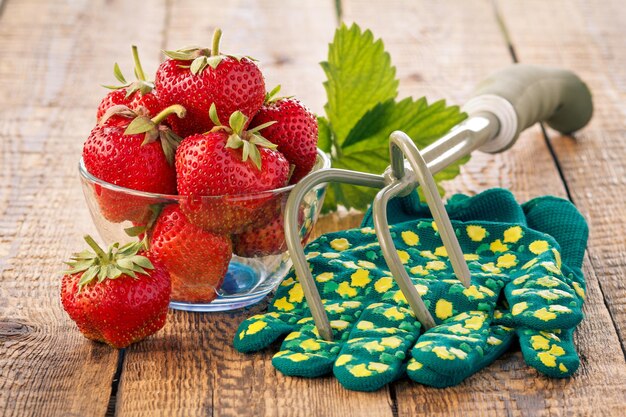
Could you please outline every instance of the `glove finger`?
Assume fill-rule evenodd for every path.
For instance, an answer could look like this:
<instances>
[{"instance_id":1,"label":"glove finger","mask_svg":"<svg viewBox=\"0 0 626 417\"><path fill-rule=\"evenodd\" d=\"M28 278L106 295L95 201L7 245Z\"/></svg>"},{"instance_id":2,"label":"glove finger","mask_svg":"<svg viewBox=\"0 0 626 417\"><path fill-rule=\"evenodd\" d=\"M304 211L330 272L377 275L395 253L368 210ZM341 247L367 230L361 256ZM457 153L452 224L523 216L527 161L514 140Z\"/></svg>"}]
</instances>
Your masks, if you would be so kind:
<instances>
[{"instance_id":1,"label":"glove finger","mask_svg":"<svg viewBox=\"0 0 626 417\"><path fill-rule=\"evenodd\" d=\"M413 359L418 363L430 369L435 369L442 375L452 376L465 371L480 358L484 355L484 349L489 335L490 317L487 313L480 311L471 311L451 317L441 324L430 329L421 336L411 352ZM409 363L409 376L411 376L411 363ZM412 365L413 368L419 365Z\"/></svg>"},{"instance_id":2,"label":"glove finger","mask_svg":"<svg viewBox=\"0 0 626 417\"><path fill-rule=\"evenodd\" d=\"M573 329L544 331L539 331L528 328L523 328L517 330L522 351L526 363L538 370L540 372L550 377L561 378L570 376L578 369L580 362L573 340Z\"/></svg>"},{"instance_id":3,"label":"glove finger","mask_svg":"<svg viewBox=\"0 0 626 417\"><path fill-rule=\"evenodd\" d=\"M234 348L243 353L257 351L265 348L281 337L291 332L299 326L298 321L301 317L294 314L288 313L270 312L272 313L261 314L253 316L247 319L240 324L234 338L233 342Z\"/></svg>"},{"instance_id":4,"label":"glove finger","mask_svg":"<svg viewBox=\"0 0 626 417\"><path fill-rule=\"evenodd\" d=\"M279 352L274 355L272 362L275 368L287 375L293 376L314 377L320 376L330 373L340 350L340 345L344 343L353 324L357 319L363 307L361 303L356 301L338 301L324 305L327 313L333 333L334 338L332 343L321 338L311 316L297 321L298 330L293 332L286 337Z\"/></svg>"},{"instance_id":5,"label":"glove finger","mask_svg":"<svg viewBox=\"0 0 626 417\"><path fill-rule=\"evenodd\" d=\"M452 375L442 374L437 369L427 366L413 358L409 361L407 368L407 372L410 378L415 381L422 384L439 388L443 388L457 385L468 377L494 362L499 357L508 349L514 339L515 333L514 329L500 325L492 325L489 329L489 334L483 347L483 356L478 358L461 372Z\"/></svg>"},{"instance_id":6,"label":"glove finger","mask_svg":"<svg viewBox=\"0 0 626 417\"><path fill-rule=\"evenodd\" d=\"M360 391L372 391L377 390L401 376L404 372L403 364L406 354L418 337L421 325L415 318L414 314L408 309L385 303L376 303L367 307L349 335L334 365L334 375L345 388Z\"/></svg>"},{"instance_id":7,"label":"glove finger","mask_svg":"<svg viewBox=\"0 0 626 417\"><path fill-rule=\"evenodd\" d=\"M530 327L538 330L575 327L582 319L582 299L579 295L585 291L579 291L568 278L562 275L560 260L556 248L552 248L547 240L532 242L529 249L539 253L535 258L521 268L521 275L512 280L504 289L505 296L511 308L511 314L518 327Z\"/></svg>"},{"instance_id":8,"label":"glove finger","mask_svg":"<svg viewBox=\"0 0 626 417\"><path fill-rule=\"evenodd\" d=\"M566 200L551 196L546 196L530 200L522 206L527 218L528 226L533 229L547 234L553 237L560 246L564 262L568 267L580 270L588 237L588 227L584 218L574 205Z\"/></svg>"}]
</instances>

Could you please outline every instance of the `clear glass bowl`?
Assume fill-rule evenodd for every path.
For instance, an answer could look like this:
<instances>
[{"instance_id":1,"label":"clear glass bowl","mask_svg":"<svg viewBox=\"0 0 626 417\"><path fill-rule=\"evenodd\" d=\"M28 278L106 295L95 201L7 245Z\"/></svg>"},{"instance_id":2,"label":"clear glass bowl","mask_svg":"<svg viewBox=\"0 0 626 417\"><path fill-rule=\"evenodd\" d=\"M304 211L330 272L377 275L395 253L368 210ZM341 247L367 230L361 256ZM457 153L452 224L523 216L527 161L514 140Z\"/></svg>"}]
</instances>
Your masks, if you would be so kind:
<instances>
[{"instance_id":1,"label":"clear glass bowl","mask_svg":"<svg viewBox=\"0 0 626 417\"><path fill-rule=\"evenodd\" d=\"M100 235L107 245L116 242L125 243L142 237L130 237L129 229L144 225L167 205L177 204L188 221L214 234L227 235L235 242L245 242L232 246L238 248L233 254L221 284L217 286L200 281L172 277L173 289L170 307L174 309L205 312L232 310L253 304L261 300L282 281L291 266L284 239L276 238L269 249L254 239L263 235L263 229L282 222L286 202L293 185L265 192L249 194L202 197L191 197L176 195L166 195L143 192L122 187L97 179L87 171L81 158L79 170L82 187L91 216ZM311 190L302 202L299 215L301 239L306 242L319 215L325 192L325 183ZM319 149L314 170L330 167L330 159ZM188 296L191 286L214 300Z\"/></svg>"}]
</instances>

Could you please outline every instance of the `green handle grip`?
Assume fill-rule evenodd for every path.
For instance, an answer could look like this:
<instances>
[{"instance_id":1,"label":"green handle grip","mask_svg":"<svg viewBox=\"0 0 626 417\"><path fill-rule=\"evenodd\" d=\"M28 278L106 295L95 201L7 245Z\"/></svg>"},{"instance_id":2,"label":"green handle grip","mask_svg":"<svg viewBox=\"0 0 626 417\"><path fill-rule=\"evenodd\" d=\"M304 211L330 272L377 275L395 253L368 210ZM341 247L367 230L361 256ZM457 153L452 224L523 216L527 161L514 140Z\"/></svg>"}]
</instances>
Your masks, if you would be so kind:
<instances>
[{"instance_id":1,"label":"green handle grip","mask_svg":"<svg viewBox=\"0 0 626 417\"><path fill-rule=\"evenodd\" d=\"M545 122L554 129L566 135L585 126L591 118L593 110L592 98L590 91L586 85L576 74L567 70L521 64L516 64L497 72L480 83L473 96L495 95L503 98L511 104L517 116L517 125L514 137L518 136L520 132L537 122Z\"/></svg>"}]
</instances>

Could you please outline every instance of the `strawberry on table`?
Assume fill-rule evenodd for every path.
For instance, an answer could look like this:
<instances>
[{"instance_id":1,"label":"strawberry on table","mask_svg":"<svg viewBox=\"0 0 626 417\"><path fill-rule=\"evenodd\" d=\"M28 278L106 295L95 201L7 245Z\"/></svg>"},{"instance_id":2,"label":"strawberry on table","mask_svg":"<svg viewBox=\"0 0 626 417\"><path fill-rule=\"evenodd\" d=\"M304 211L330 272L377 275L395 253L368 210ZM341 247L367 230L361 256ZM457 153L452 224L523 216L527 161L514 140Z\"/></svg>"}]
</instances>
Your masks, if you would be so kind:
<instances>
[{"instance_id":1,"label":"strawberry on table","mask_svg":"<svg viewBox=\"0 0 626 417\"><path fill-rule=\"evenodd\" d=\"M163 263L167 268L170 274L172 282L172 300L191 302L209 302L216 298L217 292L221 285L228 268L232 253L231 241L227 236L212 234L188 222L178 205L174 204L165 207L150 234L150 249Z\"/></svg>"},{"instance_id":2,"label":"strawberry on table","mask_svg":"<svg viewBox=\"0 0 626 417\"><path fill-rule=\"evenodd\" d=\"M210 113L215 127L208 133L189 136L182 141L176 155L177 186L179 194L189 197L181 202L181 208L193 223L207 230L217 233L238 233L254 221L269 222L275 214L276 200L280 203L280 198L270 191L287 185L290 167L288 162L282 154L274 150L276 146L261 136L260 130L267 127L270 122L245 132L244 128L248 123L248 118L238 110L230 116L229 126L222 125L217 114L216 105L211 105Z\"/></svg>"},{"instance_id":3,"label":"strawberry on table","mask_svg":"<svg viewBox=\"0 0 626 417\"><path fill-rule=\"evenodd\" d=\"M155 82L160 98L165 105L177 103L182 105L189 111L185 121L171 120L172 128L181 136L207 132L214 126L208 114L211 104L216 104L220 119L225 120L236 111L240 111L249 119L261 108L265 95L265 85L263 75L252 59L239 56L222 54L219 50L221 31L217 29L213 37L212 49L191 47L175 51L163 51L169 58L162 63L157 72Z\"/></svg>"},{"instance_id":4,"label":"strawberry on table","mask_svg":"<svg viewBox=\"0 0 626 417\"><path fill-rule=\"evenodd\" d=\"M145 108L140 108L134 111L123 105L110 107L92 132L84 145L82 154L85 167L91 175L106 182L135 190L163 194L176 194L176 173L174 165L174 155L181 139L166 126L161 123L165 118L174 113L179 117L184 117L185 109L178 105L170 106L151 119L149 114ZM95 193L103 216L114 223L128 220L138 223L145 222L145 217L149 212L149 201L139 196L130 197L125 193L111 190L96 184Z\"/></svg>"},{"instance_id":5,"label":"strawberry on table","mask_svg":"<svg viewBox=\"0 0 626 417\"><path fill-rule=\"evenodd\" d=\"M250 123L251 128L272 121L276 122L265 129L263 134L271 142L277 145L277 150L282 153L294 168L290 183L295 184L311 171L315 163L317 154L318 127L316 117L300 102L292 98L275 98L281 86L278 86L268 94L265 102L258 113L254 117Z\"/></svg>"},{"instance_id":6,"label":"strawberry on table","mask_svg":"<svg viewBox=\"0 0 626 417\"><path fill-rule=\"evenodd\" d=\"M118 105L124 105L133 110L137 110L141 107L145 108L151 114L158 114L164 107L158 98L154 87L154 83L147 80L139 59L137 47L133 45L132 50L135 66L134 70L137 80L133 82L127 82L120 69L117 63L114 66L114 74L116 78L123 85L115 86L104 86L112 91L103 99L98 107L97 114L97 122L101 119L109 108Z\"/></svg>"},{"instance_id":7,"label":"strawberry on table","mask_svg":"<svg viewBox=\"0 0 626 417\"><path fill-rule=\"evenodd\" d=\"M162 328L165 324L171 289L169 274L162 264L151 254L144 251L144 244L140 242L131 243L120 247L117 243L110 246L106 252L88 235L85 239L94 252L86 251L75 253L68 263L70 268L62 278L61 299L64 308L83 334L90 339L106 343L116 348L123 348L153 334Z\"/></svg>"}]
</instances>

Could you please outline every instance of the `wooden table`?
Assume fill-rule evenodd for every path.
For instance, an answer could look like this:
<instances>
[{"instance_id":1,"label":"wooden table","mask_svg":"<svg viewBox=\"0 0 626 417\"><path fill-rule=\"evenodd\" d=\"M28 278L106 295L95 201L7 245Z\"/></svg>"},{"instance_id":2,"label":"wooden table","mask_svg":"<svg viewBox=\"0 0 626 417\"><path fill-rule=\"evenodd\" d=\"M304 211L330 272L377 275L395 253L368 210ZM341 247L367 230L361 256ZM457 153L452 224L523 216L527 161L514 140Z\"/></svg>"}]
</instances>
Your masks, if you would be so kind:
<instances>
[{"instance_id":1,"label":"wooden table","mask_svg":"<svg viewBox=\"0 0 626 417\"><path fill-rule=\"evenodd\" d=\"M7 416L138 416L255 415L306 416L509 415L626 415L626 42L626 11L621 1L466 0L462 1L369 0L229 1L154 0L141 3L119 0L0 0L0 414ZM355 21L383 38L399 73L401 94L464 102L475 83L491 72L514 61L562 66L576 71L590 86L595 96L595 115L590 125L572 139L537 126L524 133L515 148L501 155L477 154L447 190L473 194L493 186L509 187L521 201L547 193L572 199L590 223L591 235L584 267L589 289L585 309L586 317L575 335L582 363L575 377L565 380L546 379L525 364L519 351L513 351L459 386L440 391L403 380L371 394L346 391L331 377L312 380L284 377L270 365L271 352L243 356L230 347L234 330L251 311L216 314L171 313L164 331L122 352L85 340L62 310L58 297L60 261L82 245L81 235L94 231L79 186L76 167L82 144L94 122L96 104L105 92L97 85L112 81L111 67L115 59L125 68L131 68L129 44L140 44L145 69L154 70L161 58L160 49L207 42L216 24L224 29L223 49L246 52L259 59L270 87L281 82L285 94L295 94L320 113L325 100L320 66L338 20L338 12L346 22ZM358 215L322 218L316 232L348 227L358 222Z\"/></svg>"}]
</instances>

